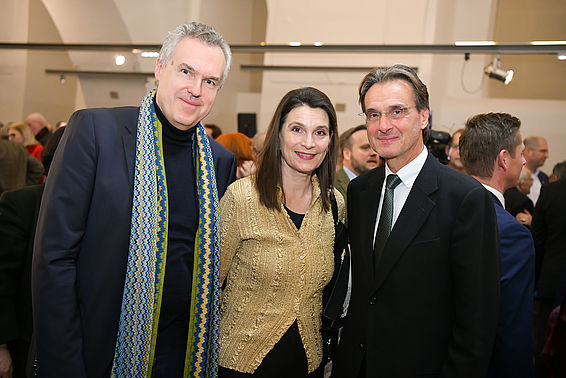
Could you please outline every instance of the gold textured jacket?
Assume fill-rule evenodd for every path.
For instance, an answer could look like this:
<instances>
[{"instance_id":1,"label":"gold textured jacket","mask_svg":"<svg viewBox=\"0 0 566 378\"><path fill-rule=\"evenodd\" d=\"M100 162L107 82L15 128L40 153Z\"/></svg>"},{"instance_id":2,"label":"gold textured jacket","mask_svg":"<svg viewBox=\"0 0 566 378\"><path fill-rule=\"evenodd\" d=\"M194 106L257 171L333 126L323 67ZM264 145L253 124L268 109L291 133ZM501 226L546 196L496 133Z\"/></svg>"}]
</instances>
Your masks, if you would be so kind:
<instances>
[{"instance_id":1,"label":"gold textured jacket","mask_svg":"<svg viewBox=\"0 0 566 378\"><path fill-rule=\"evenodd\" d=\"M309 374L322 363L322 339L320 333L323 289L330 280L334 269L333 256L334 230L332 211L321 212L322 204L318 179L313 175L313 201L303 220L301 227L298 231L282 205L280 211L269 210L259 202L259 196L253 184L254 176L240 179L230 185L220 203L221 225L221 246L220 279L222 283L227 276L227 283L222 295L220 314L220 365L240 372L253 373L267 354L296 320L307 357ZM345 213L344 201L341 195L335 191L340 219L344 219Z\"/></svg>"}]
</instances>

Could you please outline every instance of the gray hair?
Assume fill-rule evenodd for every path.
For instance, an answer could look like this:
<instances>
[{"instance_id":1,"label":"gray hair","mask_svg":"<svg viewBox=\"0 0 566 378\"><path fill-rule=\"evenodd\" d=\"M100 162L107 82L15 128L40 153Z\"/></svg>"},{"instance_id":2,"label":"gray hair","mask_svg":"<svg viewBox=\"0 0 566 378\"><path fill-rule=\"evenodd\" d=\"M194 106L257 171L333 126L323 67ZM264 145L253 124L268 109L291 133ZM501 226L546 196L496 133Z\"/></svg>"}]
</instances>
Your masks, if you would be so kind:
<instances>
[{"instance_id":1,"label":"gray hair","mask_svg":"<svg viewBox=\"0 0 566 378\"><path fill-rule=\"evenodd\" d=\"M370 88L377 83L382 83L394 80L401 80L406 82L411 85L414 91L414 99L415 105L418 111L425 109L429 109L429 94L426 86L419 78L415 70L407 66L398 64L390 67L378 67L369 72L363 79L359 88L359 101L363 111L365 114L365 97ZM426 128L422 130L423 140L426 144L430 133L430 123Z\"/></svg>"},{"instance_id":2,"label":"gray hair","mask_svg":"<svg viewBox=\"0 0 566 378\"><path fill-rule=\"evenodd\" d=\"M173 30L169 32L163 43L158 59L161 65L164 66L168 64L170 60L174 50L180 41L187 37L197 39L211 46L216 46L220 47L224 55L226 64L220 85L222 85L227 78L230 68L232 56L230 48L228 44L224 39L221 34L212 27L201 23L192 22L179 25Z\"/></svg>"}]
</instances>

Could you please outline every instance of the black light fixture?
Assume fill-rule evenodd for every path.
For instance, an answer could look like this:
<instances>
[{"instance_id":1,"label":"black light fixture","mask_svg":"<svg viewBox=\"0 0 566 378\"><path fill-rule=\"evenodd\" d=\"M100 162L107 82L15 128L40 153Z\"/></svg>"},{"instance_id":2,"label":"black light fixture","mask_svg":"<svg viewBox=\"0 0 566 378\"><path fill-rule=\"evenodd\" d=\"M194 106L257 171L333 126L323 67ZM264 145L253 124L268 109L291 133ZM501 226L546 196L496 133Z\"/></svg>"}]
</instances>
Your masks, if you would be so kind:
<instances>
[{"instance_id":1,"label":"black light fixture","mask_svg":"<svg viewBox=\"0 0 566 378\"><path fill-rule=\"evenodd\" d=\"M499 55L496 55L492 63L484 69L485 74L492 78L500 81L507 85L511 82L513 78L514 72L513 70L505 70L500 67L500 59Z\"/></svg>"}]
</instances>

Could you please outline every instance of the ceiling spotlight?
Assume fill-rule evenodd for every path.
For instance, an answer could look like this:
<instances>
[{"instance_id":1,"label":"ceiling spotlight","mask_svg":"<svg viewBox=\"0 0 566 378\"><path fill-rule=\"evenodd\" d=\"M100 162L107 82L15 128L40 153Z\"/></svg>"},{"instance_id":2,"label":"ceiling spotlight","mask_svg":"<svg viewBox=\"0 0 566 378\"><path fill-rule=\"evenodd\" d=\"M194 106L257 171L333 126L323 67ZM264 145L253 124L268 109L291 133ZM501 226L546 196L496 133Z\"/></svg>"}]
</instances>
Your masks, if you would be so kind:
<instances>
[{"instance_id":1,"label":"ceiling spotlight","mask_svg":"<svg viewBox=\"0 0 566 378\"><path fill-rule=\"evenodd\" d=\"M159 52L153 51L142 51L140 55L145 58L155 58L159 57Z\"/></svg>"},{"instance_id":2,"label":"ceiling spotlight","mask_svg":"<svg viewBox=\"0 0 566 378\"><path fill-rule=\"evenodd\" d=\"M115 64L119 66L123 65L125 63L126 59L123 55L117 55L115 58Z\"/></svg>"},{"instance_id":3,"label":"ceiling spotlight","mask_svg":"<svg viewBox=\"0 0 566 378\"><path fill-rule=\"evenodd\" d=\"M507 85L512 81L514 73L513 70L505 70L500 67L500 59L498 54L494 59L492 63L485 68L484 71L489 77L500 81Z\"/></svg>"},{"instance_id":4,"label":"ceiling spotlight","mask_svg":"<svg viewBox=\"0 0 566 378\"><path fill-rule=\"evenodd\" d=\"M61 74L59 80L60 78L60 83L63 84L65 84L66 80L65 75L63 74Z\"/></svg>"},{"instance_id":5,"label":"ceiling spotlight","mask_svg":"<svg viewBox=\"0 0 566 378\"><path fill-rule=\"evenodd\" d=\"M557 59L560 60L566 60L566 51L562 51L557 54Z\"/></svg>"}]
</instances>

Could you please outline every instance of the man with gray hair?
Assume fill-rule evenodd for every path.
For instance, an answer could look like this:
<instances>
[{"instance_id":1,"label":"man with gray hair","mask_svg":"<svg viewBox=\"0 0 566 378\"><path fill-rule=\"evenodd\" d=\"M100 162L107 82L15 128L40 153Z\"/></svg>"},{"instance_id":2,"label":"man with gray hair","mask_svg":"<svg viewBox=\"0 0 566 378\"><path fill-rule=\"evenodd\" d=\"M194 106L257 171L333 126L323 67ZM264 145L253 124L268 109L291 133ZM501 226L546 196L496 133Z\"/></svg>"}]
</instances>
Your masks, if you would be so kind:
<instances>
[{"instance_id":1,"label":"man with gray hair","mask_svg":"<svg viewBox=\"0 0 566 378\"><path fill-rule=\"evenodd\" d=\"M497 332L487 378L497 378L534 377L533 295L534 290L535 253L533 239L530 232L505 209L504 191L518 184L520 174L525 161L523 154L524 147L519 129L521 124L519 119L507 113L488 113L475 115L468 120L460 141L460 156L467 173L480 182L491 195L496 214L501 256L500 275L500 299Z\"/></svg>"},{"instance_id":2,"label":"man with gray hair","mask_svg":"<svg viewBox=\"0 0 566 378\"><path fill-rule=\"evenodd\" d=\"M25 124L29 126L37 141L43 146L45 146L47 142L51 137L53 135L51 131L48 126L46 118L42 114L38 113L30 113L25 119Z\"/></svg>"},{"instance_id":3,"label":"man with gray hair","mask_svg":"<svg viewBox=\"0 0 566 378\"><path fill-rule=\"evenodd\" d=\"M235 157L208 136L201 122L210 112L217 94L228 74L231 58L229 46L214 28L198 23L182 24L169 33L163 44L155 69L158 86L145 97L140 107L80 110L74 113L56 153L46 185L35 238L32 287L35 337L31 352L34 374L44 377L139 377L214 376L217 370L219 289L218 274L219 263L218 202L229 184L235 180Z\"/></svg>"},{"instance_id":4,"label":"man with gray hair","mask_svg":"<svg viewBox=\"0 0 566 378\"><path fill-rule=\"evenodd\" d=\"M429 92L412 68L401 65L375 69L365 76L359 88L360 102L366 121L369 144L385 160L385 164L360 175L350 182L347 200L352 262L352 287L350 303L333 367L333 377L484 377L487 370L497 324L498 288L498 248L494 209L489 193L473 178L442 165L424 146L429 133Z\"/></svg>"}]
</instances>

